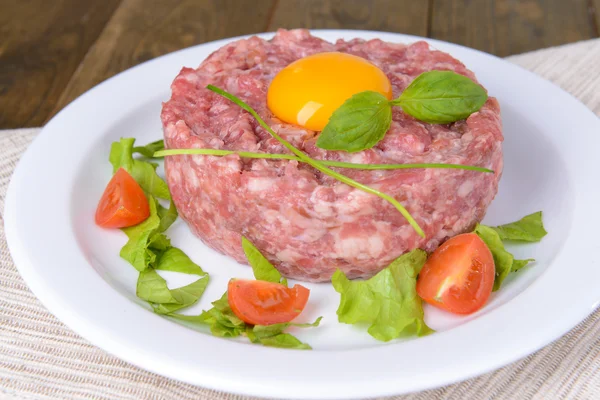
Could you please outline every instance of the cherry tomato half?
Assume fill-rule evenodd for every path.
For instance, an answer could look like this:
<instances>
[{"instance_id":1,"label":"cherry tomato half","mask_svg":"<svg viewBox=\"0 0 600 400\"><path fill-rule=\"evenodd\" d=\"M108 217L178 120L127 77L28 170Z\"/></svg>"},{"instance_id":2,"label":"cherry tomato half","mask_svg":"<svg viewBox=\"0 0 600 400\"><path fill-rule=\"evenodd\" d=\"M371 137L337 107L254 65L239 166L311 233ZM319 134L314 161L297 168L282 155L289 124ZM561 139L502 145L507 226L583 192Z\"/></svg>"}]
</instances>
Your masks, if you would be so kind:
<instances>
[{"instance_id":1,"label":"cherry tomato half","mask_svg":"<svg viewBox=\"0 0 600 400\"><path fill-rule=\"evenodd\" d=\"M456 314L470 314L481 308L487 301L492 291L495 275L495 267L492 254L481 238L473 232L456 236L443 243L429 258L419 274L416 288L419 296L428 303Z\"/></svg>"},{"instance_id":2,"label":"cherry tomato half","mask_svg":"<svg viewBox=\"0 0 600 400\"><path fill-rule=\"evenodd\" d=\"M228 302L234 313L245 322L254 325L270 325L278 323L290 322L301 313L308 301L310 290L298 284L291 288L281 284L257 280L250 280L230 279L228 286Z\"/></svg>"},{"instance_id":3,"label":"cherry tomato half","mask_svg":"<svg viewBox=\"0 0 600 400\"><path fill-rule=\"evenodd\" d=\"M95 220L97 225L107 228L122 228L132 226L138 224L148 218L150 214L148 200L140 186L128 172L120 168L115 174L108 184L100 200L95 216Z\"/></svg>"}]
</instances>

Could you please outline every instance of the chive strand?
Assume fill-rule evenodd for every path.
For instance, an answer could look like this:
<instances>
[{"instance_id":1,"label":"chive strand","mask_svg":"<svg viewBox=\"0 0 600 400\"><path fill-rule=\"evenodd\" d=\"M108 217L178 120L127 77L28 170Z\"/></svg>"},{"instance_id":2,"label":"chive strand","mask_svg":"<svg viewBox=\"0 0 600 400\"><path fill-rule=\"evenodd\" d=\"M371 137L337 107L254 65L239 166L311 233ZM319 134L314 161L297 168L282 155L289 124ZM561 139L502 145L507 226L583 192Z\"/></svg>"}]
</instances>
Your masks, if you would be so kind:
<instances>
[{"instance_id":1,"label":"chive strand","mask_svg":"<svg viewBox=\"0 0 600 400\"><path fill-rule=\"evenodd\" d=\"M355 181L335 171L328 168L319 162L311 158L296 148L290 143L281 137L267 124L263 120L253 109L244 102L236 97L212 85L208 85L206 88L230 100L241 107L252 115L262 127L284 146L293 153L301 160L318 170L350 186L354 187L367 193L373 194L388 201L398 210L421 237L425 237L425 233L405 207L389 195Z\"/></svg>"},{"instance_id":2,"label":"chive strand","mask_svg":"<svg viewBox=\"0 0 600 400\"><path fill-rule=\"evenodd\" d=\"M317 161L326 166L350 169L373 170L417 169L429 168L440 169L457 169L475 171L487 173L493 173L494 171L486 168L457 164L433 163L397 164L362 164L337 161L322 160ZM216 149L201 149L173 149L161 150L154 153L154 157L160 157L176 155L201 155L224 156L236 154L243 158L264 159L281 159L305 162L296 156L287 154L260 153L241 151L236 151Z\"/></svg>"}]
</instances>

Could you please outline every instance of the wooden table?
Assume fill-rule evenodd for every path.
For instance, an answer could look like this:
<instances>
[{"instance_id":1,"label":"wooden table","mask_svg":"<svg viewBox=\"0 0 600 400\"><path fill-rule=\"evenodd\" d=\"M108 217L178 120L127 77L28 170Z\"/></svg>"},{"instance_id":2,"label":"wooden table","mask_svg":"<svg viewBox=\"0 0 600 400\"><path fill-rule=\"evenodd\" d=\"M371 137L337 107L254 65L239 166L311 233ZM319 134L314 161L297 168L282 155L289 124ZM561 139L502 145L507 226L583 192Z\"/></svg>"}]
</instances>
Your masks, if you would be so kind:
<instances>
[{"instance_id":1,"label":"wooden table","mask_svg":"<svg viewBox=\"0 0 600 400\"><path fill-rule=\"evenodd\" d=\"M301 0L0 0L0 129L41 126L68 103L93 86L117 73L149 59L186 47L222 38L283 28L332 28L365 29L407 33L454 42L501 56L597 37L600 23L600 0Z\"/></svg>"}]
</instances>

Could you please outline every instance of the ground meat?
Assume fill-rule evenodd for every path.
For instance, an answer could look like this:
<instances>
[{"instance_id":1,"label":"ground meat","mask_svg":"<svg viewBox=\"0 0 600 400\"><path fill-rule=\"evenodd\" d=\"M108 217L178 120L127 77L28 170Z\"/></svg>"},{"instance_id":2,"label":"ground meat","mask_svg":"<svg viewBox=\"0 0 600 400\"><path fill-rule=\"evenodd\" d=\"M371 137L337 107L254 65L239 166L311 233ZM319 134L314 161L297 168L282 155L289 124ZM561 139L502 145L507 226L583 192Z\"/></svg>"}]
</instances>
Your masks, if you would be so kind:
<instances>
[{"instance_id":1,"label":"ground meat","mask_svg":"<svg viewBox=\"0 0 600 400\"><path fill-rule=\"evenodd\" d=\"M318 52L337 51L351 53L369 60L383 70L391 80L395 98L422 72L432 70L451 70L475 79L474 73L448 54L430 49L426 42L417 42L410 45L387 43L380 40L339 40L333 44L312 36L305 30L280 31L269 41L255 37L231 43L214 52L197 69L183 68L172 84L172 98L163 105L162 116L166 148L207 148L276 153L289 153L247 113L229 101L205 89L206 84L213 84L234 94L252 106L276 132L313 158L361 163L454 163L492 168L496 174L444 169L423 169L375 171L336 169L349 177L393 196L404 205L425 231L427 238L421 238L394 207L380 198L353 188L296 161L204 156L172 156L165 159L167 180L177 209L194 233L212 248L241 262L246 262L241 245L241 235L246 236L287 277L316 282L328 280L338 267L351 278L371 277L403 253L416 248L432 251L447 238L472 229L483 217L496 192L502 169L502 134L499 105L491 96L482 109L465 120L446 125L433 125L418 121L394 107L392 126L383 140L371 149L356 153L321 150L315 144L318 133L279 121L267 108L266 97L269 84L277 72L293 61Z\"/></svg>"}]
</instances>

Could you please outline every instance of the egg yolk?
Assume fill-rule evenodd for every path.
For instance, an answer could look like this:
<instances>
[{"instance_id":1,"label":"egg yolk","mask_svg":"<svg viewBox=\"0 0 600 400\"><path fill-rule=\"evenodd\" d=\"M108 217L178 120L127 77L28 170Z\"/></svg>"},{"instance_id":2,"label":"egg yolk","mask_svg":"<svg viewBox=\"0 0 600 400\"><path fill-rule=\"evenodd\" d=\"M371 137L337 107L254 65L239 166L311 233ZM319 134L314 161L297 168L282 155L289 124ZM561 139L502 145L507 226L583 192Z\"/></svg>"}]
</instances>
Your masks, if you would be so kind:
<instances>
[{"instance_id":1,"label":"egg yolk","mask_svg":"<svg viewBox=\"0 0 600 400\"><path fill-rule=\"evenodd\" d=\"M365 91L373 91L378 92L390 99L392 98L392 88L389 80L383 71L365 59L349 54L337 52L320 53L297 60L280 71L273 80L269 88L267 96L268 107L274 115L285 122L302 126L310 130L321 131L326 126L332 113L353 95Z\"/></svg>"}]
</instances>

